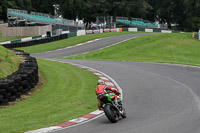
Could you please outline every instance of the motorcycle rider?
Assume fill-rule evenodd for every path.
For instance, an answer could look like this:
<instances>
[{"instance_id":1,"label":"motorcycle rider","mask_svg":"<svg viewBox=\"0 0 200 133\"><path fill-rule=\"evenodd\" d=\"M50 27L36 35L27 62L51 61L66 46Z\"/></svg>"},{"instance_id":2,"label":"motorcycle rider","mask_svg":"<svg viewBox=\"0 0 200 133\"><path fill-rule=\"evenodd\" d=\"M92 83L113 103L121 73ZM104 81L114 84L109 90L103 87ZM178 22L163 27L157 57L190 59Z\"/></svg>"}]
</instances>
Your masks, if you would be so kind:
<instances>
[{"instance_id":1,"label":"motorcycle rider","mask_svg":"<svg viewBox=\"0 0 200 133\"><path fill-rule=\"evenodd\" d=\"M108 93L110 92L108 91L111 91L115 93L116 95L120 95L120 94L117 90L110 88L107 84L106 86L104 80L99 80L97 81L96 96L97 94L98 108L100 110L102 110L102 105L100 101L100 100L103 96L104 95ZM121 101L118 96L114 97L116 98L119 105L123 104L121 102Z\"/></svg>"}]
</instances>

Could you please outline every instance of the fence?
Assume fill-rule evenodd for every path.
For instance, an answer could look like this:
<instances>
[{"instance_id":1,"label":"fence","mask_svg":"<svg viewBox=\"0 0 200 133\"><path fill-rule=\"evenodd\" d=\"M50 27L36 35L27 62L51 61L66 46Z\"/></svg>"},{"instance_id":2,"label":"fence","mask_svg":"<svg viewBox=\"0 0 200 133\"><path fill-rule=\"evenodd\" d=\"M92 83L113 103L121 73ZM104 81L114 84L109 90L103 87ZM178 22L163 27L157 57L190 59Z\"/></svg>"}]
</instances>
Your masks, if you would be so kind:
<instances>
[{"instance_id":1,"label":"fence","mask_svg":"<svg viewBox=\"0 0 200 133\"><path fill-rule=\"evenodd\" d=\"M0 33L4 32L3 31L3 28L6 27L8 27L8 23L3 23L5 24L0 24Z\"/></svg>"},{"instance_id":2,"label":"fence","mask_svg":"<svg viewBox=\"0 0 200 133\"><path fill-rule=\"evenodd\" d=\"M199 33L195 33L194 38L198 39L199 41L200 39L200 34Z\"/></svg>"}]
</instances>

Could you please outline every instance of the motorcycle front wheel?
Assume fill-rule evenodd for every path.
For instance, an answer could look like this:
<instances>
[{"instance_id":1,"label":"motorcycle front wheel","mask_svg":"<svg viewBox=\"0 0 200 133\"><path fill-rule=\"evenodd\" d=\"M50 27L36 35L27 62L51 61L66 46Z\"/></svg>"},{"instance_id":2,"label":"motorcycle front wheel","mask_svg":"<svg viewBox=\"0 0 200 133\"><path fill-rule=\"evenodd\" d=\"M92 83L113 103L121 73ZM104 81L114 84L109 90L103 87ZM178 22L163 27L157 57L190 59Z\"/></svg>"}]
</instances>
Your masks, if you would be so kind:
<instances>
[{"instance_id":1,"label":"motorcycle front wheel","mask_svg":"<svg viewBox=\"0 0 200 133\"><path fill-rule=\"evenodd\" d=\"M104 110L105 114L109 120L110 122L115 123L117 122L119 118L117 110L115 109L114 108L112 105L108 104L106 106L105 104Z\"/></svg>"}]
</instances>

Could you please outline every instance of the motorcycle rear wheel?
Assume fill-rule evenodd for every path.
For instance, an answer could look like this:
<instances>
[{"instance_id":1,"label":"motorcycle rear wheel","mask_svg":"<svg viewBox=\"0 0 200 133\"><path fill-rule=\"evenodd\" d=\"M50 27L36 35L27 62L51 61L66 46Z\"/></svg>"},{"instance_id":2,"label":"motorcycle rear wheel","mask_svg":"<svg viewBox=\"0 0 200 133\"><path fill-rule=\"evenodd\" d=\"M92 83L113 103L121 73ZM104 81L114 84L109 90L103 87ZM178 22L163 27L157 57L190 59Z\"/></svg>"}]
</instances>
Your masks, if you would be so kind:
<instances>
[{"instance_id":1,"label":"motorcycle rear wheel","mask_svg":"<svg viewBox=\"0 0 200 133\"><path fill-rule=\"evenodd\" d=\"M115 123L117 122L119 118L118 113L114 108L112 105L108 104L106 106L105 104L104 110L105 114L109 120L110 122Z\"/></svg>"}]
</instances>

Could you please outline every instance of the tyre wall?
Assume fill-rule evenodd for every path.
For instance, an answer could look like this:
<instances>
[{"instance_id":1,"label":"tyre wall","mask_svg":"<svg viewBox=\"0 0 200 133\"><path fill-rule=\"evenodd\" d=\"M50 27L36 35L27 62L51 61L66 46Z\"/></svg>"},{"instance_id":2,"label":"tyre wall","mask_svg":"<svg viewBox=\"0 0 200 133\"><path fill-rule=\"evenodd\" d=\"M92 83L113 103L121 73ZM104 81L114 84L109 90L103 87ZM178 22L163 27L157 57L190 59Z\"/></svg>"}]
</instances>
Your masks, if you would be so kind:
<instances>
[{"instance_id":1,"label":"tyre wall","mask_svg":"<svg viewBox=\"0 0 200 133\"><path fill-rule=\"evenodd\" d=\"M38 67L37 62L35 58L30 56L29 53L26 53L20 50L15 50L15 53L20 56L20 57L24 62L20 64L19 69L11 75L10 75L5 78L1 78L0 81L0 105L7 105L8 103L9 102L14 101L18 98L20 98L22 94L25 94L33 88L35 87L39 80L38 71Z\"/></svg>"},{"instance_id":2,"label":"tyre wall","mask_svg":"<svg viewBox=\"0 0 200 133\"><path fill-rule=\"evenodd\" d=\"M23 47L36 45L46 43L55 41L68 38L68 34L64 34L56 36L55 36L39 39L29 41L21 42L21 41L9 44L3 44L4 47L8 48L12 48Z\"/></svg>"}]
</instances>

